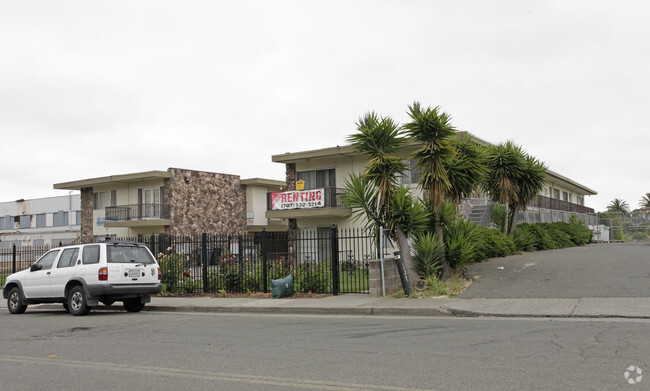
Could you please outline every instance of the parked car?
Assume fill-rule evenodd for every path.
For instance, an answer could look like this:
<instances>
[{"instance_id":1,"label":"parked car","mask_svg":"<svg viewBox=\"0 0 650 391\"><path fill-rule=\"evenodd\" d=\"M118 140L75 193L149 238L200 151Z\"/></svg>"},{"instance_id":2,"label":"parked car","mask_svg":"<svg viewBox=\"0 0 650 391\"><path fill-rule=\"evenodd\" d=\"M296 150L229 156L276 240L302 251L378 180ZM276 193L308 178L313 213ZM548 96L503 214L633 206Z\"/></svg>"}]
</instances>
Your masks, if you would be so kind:
<instances>
[{"instance_id":1,"label":"parked car","mask_svg":"<svg viewBox=\"0 0 650 391\"><path fill-rule=\"evenodd\" d=\"M64 246L51 250L38 259L30 268L7 276L3 292L10 313L17 314L24 313L29 304L52 303L62 303L65 310L74 315L84 315L101 302L107 306L121 300L125 309L130 312L139 312L151 299L151 295L161 291L161 270L156 260L147 247L141 244L129 242L108 241L100 243Z\"/></svg>"}]
</instances>

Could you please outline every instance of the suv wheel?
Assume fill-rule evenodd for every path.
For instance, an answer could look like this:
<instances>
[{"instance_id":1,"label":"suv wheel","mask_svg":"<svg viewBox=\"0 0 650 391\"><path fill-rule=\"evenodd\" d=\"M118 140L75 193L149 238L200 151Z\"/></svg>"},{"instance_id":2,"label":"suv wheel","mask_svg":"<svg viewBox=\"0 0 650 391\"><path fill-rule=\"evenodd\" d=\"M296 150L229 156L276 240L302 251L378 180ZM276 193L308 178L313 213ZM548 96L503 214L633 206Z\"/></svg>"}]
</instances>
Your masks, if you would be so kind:
<instances>
[{"instance_id":1,"label":"suv wheel","mask_svg":"<svg viewBox=\"0 0 650 391\"><path fill-rule=\"evenodd\" d=\"M89 313L91 309L87 304L85 298L82 286L76 285L78 286L73 287L69 295L68 300L68 309L71 314L76 316L85 315Z\"/></svg>"},{"instance_id":2,"label":"suv wheel","mask_svg":"<svg viewBox=\"0 0 650 391\"><path fill-rule=\"evenodd\" d=\"M21 303L20 293L19 288L15 287L10 290L10 292L7 300L7 304L9 312L13 314L20 314L25 312L28 306Z\"/></svg>"},{"instance_id":3,"label":"suv wheel","mask_svg":"<svg viewBox=\"0 0 650 391\"><path fill-rule=\"evenodd\" d=\"M141 300L138 296L137 298L127 299L123 300L123 305L127 312L138 312L142 310L144 308L145 304L141 302Z\"/></svg>"}]
</instances>

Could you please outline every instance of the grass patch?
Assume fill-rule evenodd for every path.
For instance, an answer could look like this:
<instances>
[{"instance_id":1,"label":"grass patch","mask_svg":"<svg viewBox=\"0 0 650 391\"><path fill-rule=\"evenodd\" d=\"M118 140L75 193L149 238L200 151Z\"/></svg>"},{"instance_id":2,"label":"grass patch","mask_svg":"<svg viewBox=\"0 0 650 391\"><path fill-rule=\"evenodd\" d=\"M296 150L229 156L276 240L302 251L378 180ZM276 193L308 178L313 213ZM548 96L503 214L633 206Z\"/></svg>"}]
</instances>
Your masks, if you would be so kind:
<instances>
[{"instance_id":1,"label":"grass patch","mask_svg":"<svg viewBox=\"0 0 650 391\"><path fill-rule=\"evenodd\" d=\"M464 291L471 283L471 281L465 279L459 275L452 275L447 280L443 281L435 277L431 277L427 281L426 287L420 292L413 293L409 296L406 296L402 291L398 292L393 295L394 298L428 298L445 296L448 297L453 297L458 295Z\"/></svg>"}]
</instances>

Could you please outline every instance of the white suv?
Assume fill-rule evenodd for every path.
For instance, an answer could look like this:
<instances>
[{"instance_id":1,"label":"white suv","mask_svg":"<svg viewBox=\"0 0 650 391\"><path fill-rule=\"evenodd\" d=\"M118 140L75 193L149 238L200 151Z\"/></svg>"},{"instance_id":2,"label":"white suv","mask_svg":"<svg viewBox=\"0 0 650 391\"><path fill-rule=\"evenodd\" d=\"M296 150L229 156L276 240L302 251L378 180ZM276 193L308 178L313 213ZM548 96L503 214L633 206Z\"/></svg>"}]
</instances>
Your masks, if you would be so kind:
<instances>
[{"instance_id":1,"label":"white suv","mask_svg":"<svg viewBox=\"0 0 650 391\"><path fill-rule=\"evenodd\" d=\"M54 249L46 253L28 269L7 276L3 292L9 311L13 314L24 313L28 304L51 303L61 302L65 309L74 315L84 315L101 302L106 305L110 305L116 301L122 301L125 309L130 312L139 312L151 299L150 295L160 292L162 287L160 267L147 247L138 243L109 241L100 243L66 246Z\"/></svg>"}]
</instances>

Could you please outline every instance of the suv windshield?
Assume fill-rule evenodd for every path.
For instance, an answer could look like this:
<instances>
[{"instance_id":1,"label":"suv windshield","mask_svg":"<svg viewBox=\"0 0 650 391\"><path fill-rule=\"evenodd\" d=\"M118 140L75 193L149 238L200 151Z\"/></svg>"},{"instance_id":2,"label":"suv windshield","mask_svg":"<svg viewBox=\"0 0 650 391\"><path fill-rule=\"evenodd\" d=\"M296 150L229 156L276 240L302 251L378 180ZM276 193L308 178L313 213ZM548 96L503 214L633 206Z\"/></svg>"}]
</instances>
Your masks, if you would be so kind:
<instances>
[{"instance_id":1,"label":"suv windshield","mask_svg":"<svg viewBox=\"0 0 650 391\"><path fill-rule=\"evenodd\" d=\"M107 263L137 263L148 264L155 263L154 259L144 246L128 245L123 245L118 244L114 245L110 245L106 246L107 252Z\"/></svg>"}]
</instances>

